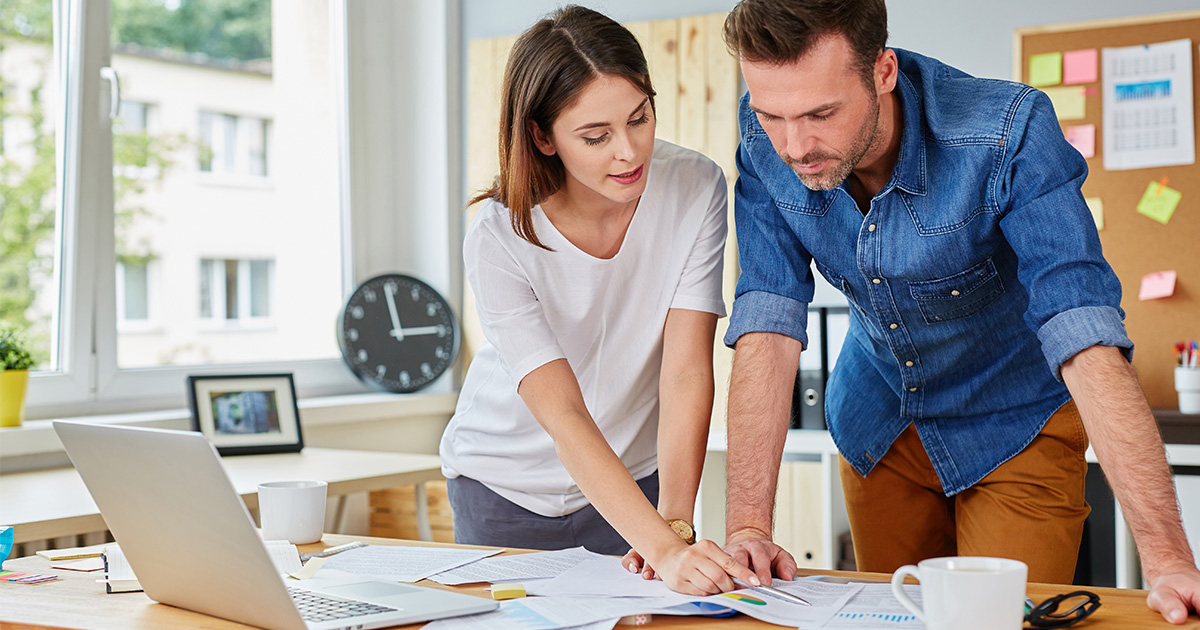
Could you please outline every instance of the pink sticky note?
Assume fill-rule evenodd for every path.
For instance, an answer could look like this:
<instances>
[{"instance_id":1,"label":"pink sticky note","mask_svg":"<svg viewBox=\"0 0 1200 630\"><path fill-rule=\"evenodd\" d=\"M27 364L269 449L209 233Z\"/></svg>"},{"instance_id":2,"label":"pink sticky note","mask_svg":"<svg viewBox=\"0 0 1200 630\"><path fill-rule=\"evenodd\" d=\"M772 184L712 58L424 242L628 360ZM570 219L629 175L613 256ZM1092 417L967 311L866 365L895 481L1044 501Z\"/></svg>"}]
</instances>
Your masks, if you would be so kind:
<instances>
[{"instance_id":1,"label":"pink sticky note","mask_svg":"<svg viewBox=\"0 0 1200 630\"><path fill-rule=\"evenodd\" d=\"M1066 127L1064 131L1067 141L1082 154L1083 158L1092 158L1095 154L1095 125L1093 124Z\"/></svg>"},{"instance_id":2,"label":"pink sticky note","mask_svg":"<svg viewBox=\"0 0 1200 630\"><path fill-rule=\"evenodd\" d=\"M1095 48L1065 52L1063 54L1063 77L1062 84L1067 85L1080 84L1096 82L1098 78L1098 54Z\"/></svg>"},{"instance_id":3,"label":"pink sticky note","mask_svg":"<svg viewBox=\"0 0 1200 630\"><path fill-rule=\"evenodd\" d=\"M1147 274L1142 279L1138 297L1139 300L1148 300L1173 296L1177 276L1176 271L1170 270Z\"/></svg>"}]
</instances>

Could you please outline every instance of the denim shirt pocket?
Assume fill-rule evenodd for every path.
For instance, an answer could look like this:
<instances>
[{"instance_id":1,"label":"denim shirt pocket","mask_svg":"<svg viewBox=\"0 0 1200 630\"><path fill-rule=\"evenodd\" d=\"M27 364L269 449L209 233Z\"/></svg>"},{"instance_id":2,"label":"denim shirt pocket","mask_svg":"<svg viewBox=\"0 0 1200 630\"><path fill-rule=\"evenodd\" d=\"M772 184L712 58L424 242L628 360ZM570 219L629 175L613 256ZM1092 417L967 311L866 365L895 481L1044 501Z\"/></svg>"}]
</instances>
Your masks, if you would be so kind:
<instances>
[{"instance_id":1,"label":"denim shirt pocket","mask_svg":"<svg viewBox=\"0 0 1200 630\"><path fill-rule=\"evenodd\" d=\"M1004 292L1003 283L991 258L963 271L943 278L909 283L911 295L916 301L926 322L932 324L969 316L980 311L999 298Z\"/></svg>"},{"instance_id":2,"label":"denim shirt pocket","mask_svg":"<svg viewBox=\"0 0 1200 630\"><path fill-rule=\"evenodd\" d=\"M850 305L854 306L861 313L865 314L864 310L857 302L849 282L842 276L829 267L814 259L814 263L821 274L832 286L843 293Z\"/></svg>"}]
</instances>

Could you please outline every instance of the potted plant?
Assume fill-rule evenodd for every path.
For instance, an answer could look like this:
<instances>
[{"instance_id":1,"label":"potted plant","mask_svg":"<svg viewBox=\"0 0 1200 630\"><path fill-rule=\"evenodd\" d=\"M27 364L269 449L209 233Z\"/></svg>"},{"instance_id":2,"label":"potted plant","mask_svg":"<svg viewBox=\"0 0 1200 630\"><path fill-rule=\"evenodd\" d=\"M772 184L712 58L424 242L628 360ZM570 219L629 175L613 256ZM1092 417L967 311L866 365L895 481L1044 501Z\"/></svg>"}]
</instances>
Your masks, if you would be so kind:
<instances>
[{"instance_id":1,"label":"potted plant","mask_svg":"<svg viewBox=\"0 0 1200 630\"><path fill-rule=\"evenodd\" d=\"M0 427L11 427L20 426L23 421L25 413L25 396L28 382L29 370L33 363L32 357L24 340L12 328L0 328Z\"/></svg>"}]
</instances>

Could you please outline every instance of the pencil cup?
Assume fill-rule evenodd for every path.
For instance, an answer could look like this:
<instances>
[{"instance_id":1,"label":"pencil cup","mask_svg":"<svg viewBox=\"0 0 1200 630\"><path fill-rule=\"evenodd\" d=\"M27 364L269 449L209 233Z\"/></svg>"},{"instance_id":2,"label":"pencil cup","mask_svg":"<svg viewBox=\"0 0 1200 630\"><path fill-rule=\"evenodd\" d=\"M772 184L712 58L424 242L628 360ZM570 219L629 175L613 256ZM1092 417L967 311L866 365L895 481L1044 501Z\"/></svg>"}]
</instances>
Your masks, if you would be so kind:
<instances>
[{"instance_id":1,"label":"pencil cup","mask_svg":"<svg viewBox=\"0 0 1200 630\"><path fill-rule=\"evenodd\" d=\"M327 486L325 481L288 481L263 483L258 486L259 511L263 540L287 540L294 544L306 544L320 541L323 533Z\"/></svg>"},{"instance_id":2,"label":"pencil cup","mask_svg":"<svg viewBox=\"0 0 1200 630\"><path fill-rule=\"evenodd\" d=\"M1178 393L1180 412L1186 414L1200 414L1200 367L1175 367L1175 387Z\"/></svg>"}]
</instances>

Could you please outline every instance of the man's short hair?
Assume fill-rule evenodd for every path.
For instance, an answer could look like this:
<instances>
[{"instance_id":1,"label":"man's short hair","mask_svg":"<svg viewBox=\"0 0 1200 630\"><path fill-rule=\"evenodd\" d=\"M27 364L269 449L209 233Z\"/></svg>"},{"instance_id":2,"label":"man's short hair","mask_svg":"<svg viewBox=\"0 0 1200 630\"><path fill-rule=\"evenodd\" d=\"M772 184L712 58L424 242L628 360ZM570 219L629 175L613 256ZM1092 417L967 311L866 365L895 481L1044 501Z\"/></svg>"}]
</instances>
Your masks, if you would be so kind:
<instances>
[{"instance_id":1,"label":"man's short hair","mask_svg":"<svg viewBox=\"0 0 1200 630\"><path fill-rule=\"evenodd\" d=\"M854 53L856 68L868 85L874 85L874 63L887 42L887 18L885 0L741 0L728 15L724 25L724 39L731 53L746 61L781 65L794 62L808 52L824 36L834 34L846 36Z\"/></svg>"}]
</instances>

